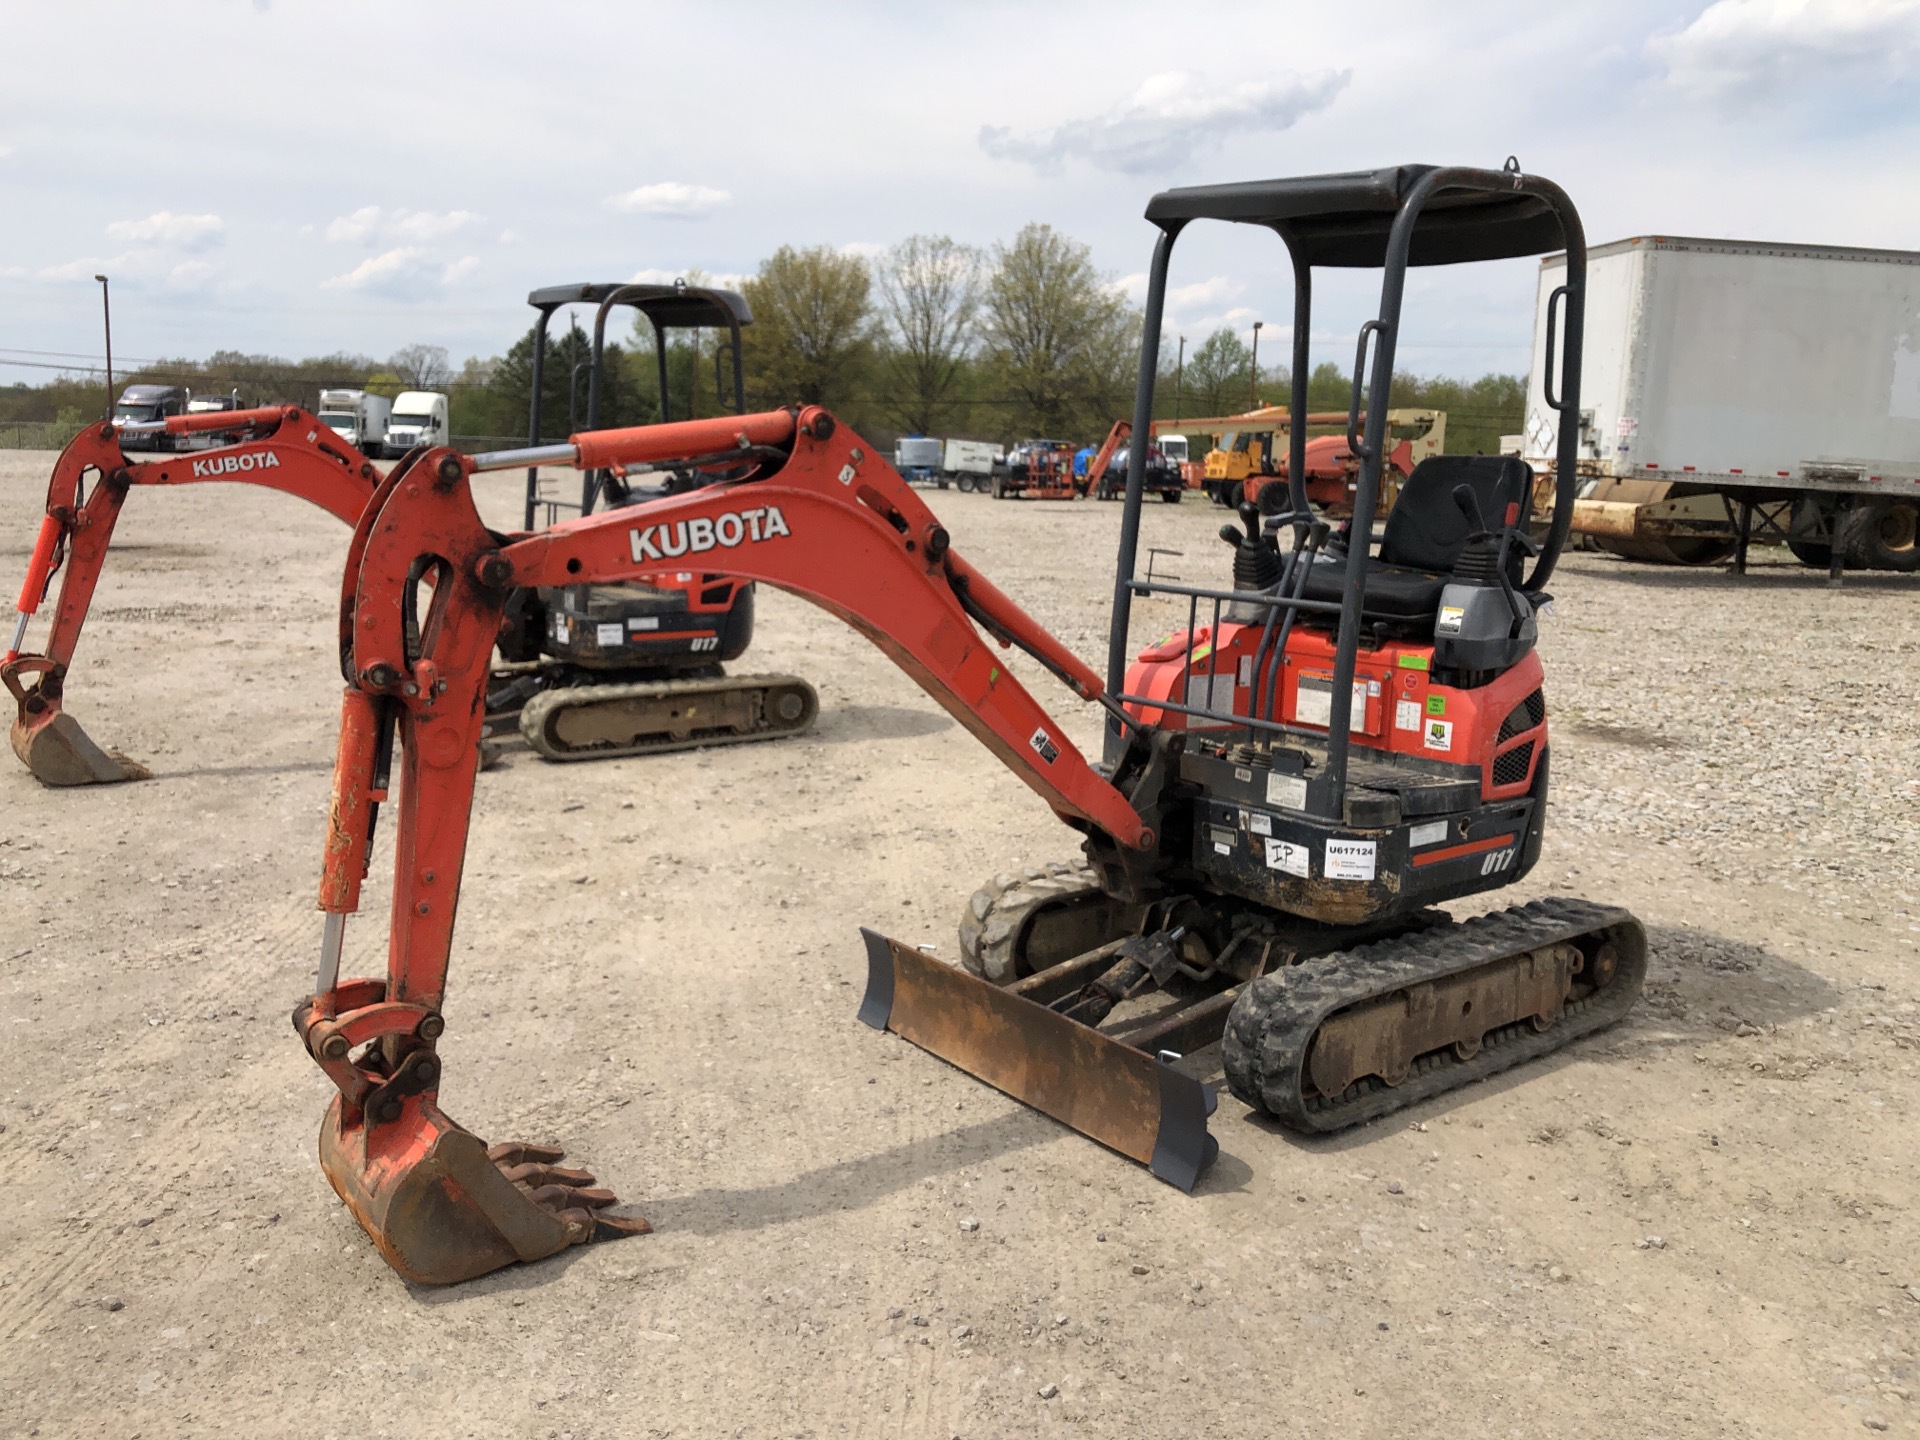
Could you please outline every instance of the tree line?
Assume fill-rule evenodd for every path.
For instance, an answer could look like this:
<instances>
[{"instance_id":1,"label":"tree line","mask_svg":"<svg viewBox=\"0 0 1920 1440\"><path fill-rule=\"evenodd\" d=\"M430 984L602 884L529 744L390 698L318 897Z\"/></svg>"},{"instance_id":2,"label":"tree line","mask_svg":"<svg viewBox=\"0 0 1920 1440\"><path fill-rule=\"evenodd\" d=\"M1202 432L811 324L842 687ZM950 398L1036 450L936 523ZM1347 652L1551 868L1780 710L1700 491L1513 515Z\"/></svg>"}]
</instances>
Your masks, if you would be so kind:
<instances>
[{"instance_id":1,"label":"tree line","mask_svg":"<svg viewBox=\"0 0 1920 1440\"><path fill-rule=\"evenodd\" d=\"M961 435L1000 441L1036 436L1092 441L1132 408L1141 316L1093 264L1089 247L1037 222L983 250L940 235L915 235L873 258L825 247L780 246L740 287L754 315L741 340L746 403L756 409L797 403L826 405L879 444L904 434ZM131 371L115 381L188 384L199 394L237 389L246 403L293 403L316 409L322 388L425 389L449 392L456 435L516 438L527 435L532 382L532 327L496 357L469 359L456 371L443 346L411 345L382 361L343 353L295 361L223 351L203 361L167 360ZM1255 366L1243 336L1223 327L1181 355L1170 335L1163 342L1155 411L1162 417L1222 415L1287 398L1290 382L1285 366ZM1450 450L1489 450L1521 426L1525 387L1521 377L1493 374L1472 382L1396 375L1395 405L1447 410ZM646 424L662 418L653 334L638 317L629 333L606 343L600 421L607 425ZM716 353L724 336L674 329L668 333L668 408L673 419L720 413L731 401L730 356ZM584 425L590 336L576 319L556 319L549 332L542 387L543 440ZM0 388L0 421L82 422L100 412L104 396L98 380L63 376L41 386ZM1349 380L1336 364L1322 364L1309 377L1314 409L1345 409Z\"/></svg>"}]
</instances>

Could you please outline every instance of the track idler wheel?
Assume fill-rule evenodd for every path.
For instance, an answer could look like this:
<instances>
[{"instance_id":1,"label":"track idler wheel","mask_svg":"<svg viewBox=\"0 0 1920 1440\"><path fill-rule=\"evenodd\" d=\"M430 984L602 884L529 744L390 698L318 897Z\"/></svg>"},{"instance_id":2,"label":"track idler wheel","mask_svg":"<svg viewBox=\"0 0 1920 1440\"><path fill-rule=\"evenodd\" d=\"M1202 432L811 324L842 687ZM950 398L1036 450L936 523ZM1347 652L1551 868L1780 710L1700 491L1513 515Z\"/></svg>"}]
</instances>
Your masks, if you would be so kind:
<instances>
[{"instance_id":1,"label":"track idler wheel","mask_svg":"<svg viewBox=\"0 0 1920 1440\"><path fill-rule=\"evenodd\" d=\"M605 1215L617 1199L611 1191L595 1188L593 1174L556 1165L564 1152L548 1145L505 1144L489 1147L443 1114L430 1094L414 1094L398 1100L398 1117L372 1126L336 1096L324 1119L319 1140L320 1161L330 1183L389 1263L403 1278L421 1285L458 1283L513 1264L545 1258L575 1245L651 1232L645 1219Z\"/></svg>"}]
</instances>

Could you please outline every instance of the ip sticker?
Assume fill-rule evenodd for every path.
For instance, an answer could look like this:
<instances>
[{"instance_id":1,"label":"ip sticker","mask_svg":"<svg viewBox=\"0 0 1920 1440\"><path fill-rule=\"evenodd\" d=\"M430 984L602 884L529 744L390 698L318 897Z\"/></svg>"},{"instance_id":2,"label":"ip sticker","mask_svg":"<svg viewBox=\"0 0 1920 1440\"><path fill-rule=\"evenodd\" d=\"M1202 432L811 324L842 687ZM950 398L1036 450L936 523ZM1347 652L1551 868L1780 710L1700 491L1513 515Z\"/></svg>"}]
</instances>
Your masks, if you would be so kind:
<instances>
[{"instance_id":1,"label":"ip sticker","mask_svg":"<svg viewBox=\"0 0 1920 1440\"><path fill-rule=\"evenodd\" d=\"M1331 840L1326 841L1324 873L1328 880L1342 880L1371 881L1376 877L1377 844L1373 841Z\"/></svg>"},{"instance_id":2,"label":"ip sticker","mask_svg":"<svg viewBox=\"0 0 1920 1440\"><path fill-rule=\"evenodd\" d=\"M1310 878L1310 862L1308 846L1270 838L1266 842L1266 867L1300 878ZM1368 874L1370 879L1373 870L1369 867Z\"/></svg>"},{"instance_id":3,"label":"ip sticker","mask_svg":"<svg viewBox=\"0 0 1920 1440\"><path fill-rule=\"evenodd\" d=\"M1436 719L1429 719L1426 724L1422 745L1426 749L1446 752L1451 750L1452 722Z\"/></svg>"}]
</instances>

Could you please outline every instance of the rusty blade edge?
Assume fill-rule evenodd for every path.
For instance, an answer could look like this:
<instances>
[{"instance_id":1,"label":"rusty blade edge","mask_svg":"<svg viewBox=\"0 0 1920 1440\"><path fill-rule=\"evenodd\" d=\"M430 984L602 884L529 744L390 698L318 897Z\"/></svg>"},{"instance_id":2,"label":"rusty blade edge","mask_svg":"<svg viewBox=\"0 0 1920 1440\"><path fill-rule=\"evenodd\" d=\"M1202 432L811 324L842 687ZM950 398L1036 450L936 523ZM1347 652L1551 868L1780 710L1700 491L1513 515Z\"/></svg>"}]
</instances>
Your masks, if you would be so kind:
<instances>
[{"instance_id":1,"label":"rusty blade edge","mask_svg":"<svg viewBox=\"0 0 1920 1440\"><path fill-rule=\"evenodd\" d=\"M1208 1133L1207 1120L1218 1104L1211 1087L1107 1035L862 927L868 962L868 983L857 1017L870 1027L896 1034L968 1074L1146 1166L1158 1178L1188 1193L1218 1154L1218 1142ZM1011 1038L1024 1034L1058 1038L1058 1053L1091 1052L1100 1059L1076 1076L1073 1099L1086 1105L1057 1107L994 1079L969 1061L979 1058L937 1048L926 1034L907 1033L896 1020L896 1001L907 987L925 984L900 968L919 968L946 987L962 989ZM1122 1079L1151 1076L1152 1134L1133 1126L1130 1145L1112 1133L1099 1134L1061 1111L1072 1108L1123 1109L1116 1096Z\"/></svg>"}]
</instances>

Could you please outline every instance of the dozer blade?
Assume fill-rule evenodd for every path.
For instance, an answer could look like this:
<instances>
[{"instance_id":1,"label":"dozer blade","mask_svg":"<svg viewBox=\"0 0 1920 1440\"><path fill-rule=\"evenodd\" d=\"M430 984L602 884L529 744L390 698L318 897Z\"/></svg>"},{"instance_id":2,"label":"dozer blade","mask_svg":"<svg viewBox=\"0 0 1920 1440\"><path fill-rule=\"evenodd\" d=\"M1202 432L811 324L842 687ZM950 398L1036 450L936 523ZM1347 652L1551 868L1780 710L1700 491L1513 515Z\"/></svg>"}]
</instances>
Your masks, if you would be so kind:
<instances>
[{"instance_id":1,"label":"dozer blade","mask_svg":"<svg viewBox=\"0 0 1920 1440\"><path fill-rule=\"evenodd\" d=\"M869 963L868 985L858 1018L877 1029L889 1030L949 1063L1150 1169L1155 1176L1189 1192L1219 1152L1206 1127L1218 1099L1209 1087L1148 1054L1034 1002L863 928Z\"/></svg>"},{"instance_id":2,"label":"dozer blade","mask_svg":"<svg viewBox=\"0 0 1920 1440\"><path fill-rule=\"evenodd\" d=\"M90 739L78 722L62 710L54 710L28 721L16 718L10 730L10 741L17 756L43 785L61 787L150 779L151 771L116 752L103 750Z\"/></svg>"},{"instance_id":3,"label":"dozer blade","mask_svg":"<svg viewBox=\"0 0 1920 1440\"><path fill-rule=\"evenodd\" d=\"M541 1259L577 1244L647 1233L652 1229L644 1219L602 1216L599 1209L615 1201L610 1191L590 1189L592 1175L556 1168L559 1150L532 1146L487 1146L443 1114L430 1097L408 1096L397 1120L369 1128L362 1119L346 1120L341 1098L336 1097L323 1120L319 1142L320 1162L332 1186L392 1267L408 1281L430 1285L455 1284L515 1263Z\"/></svg>"}]
</instances>

